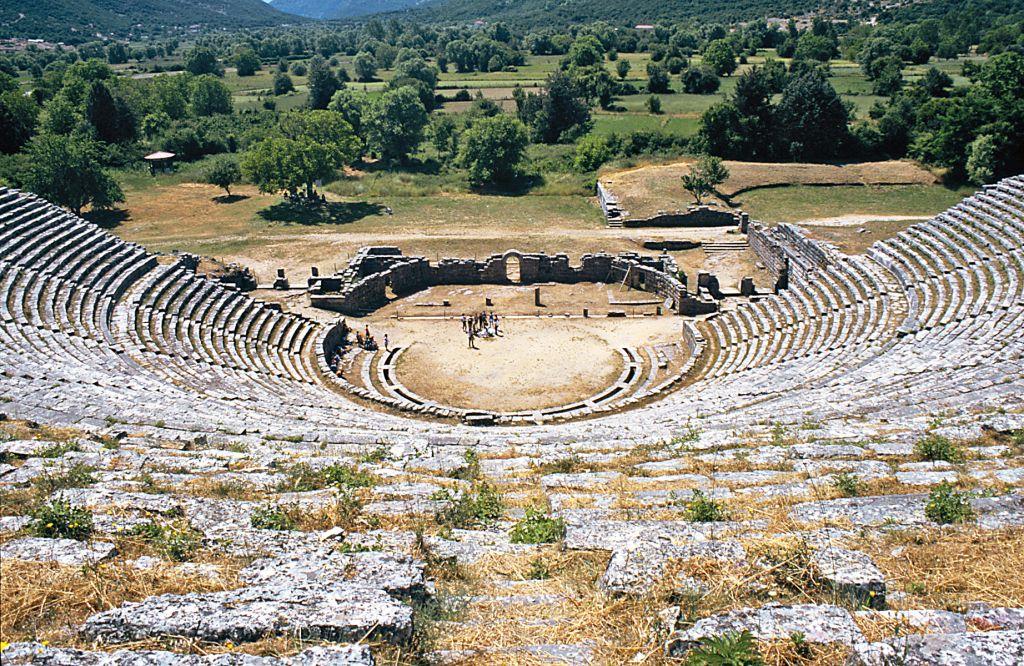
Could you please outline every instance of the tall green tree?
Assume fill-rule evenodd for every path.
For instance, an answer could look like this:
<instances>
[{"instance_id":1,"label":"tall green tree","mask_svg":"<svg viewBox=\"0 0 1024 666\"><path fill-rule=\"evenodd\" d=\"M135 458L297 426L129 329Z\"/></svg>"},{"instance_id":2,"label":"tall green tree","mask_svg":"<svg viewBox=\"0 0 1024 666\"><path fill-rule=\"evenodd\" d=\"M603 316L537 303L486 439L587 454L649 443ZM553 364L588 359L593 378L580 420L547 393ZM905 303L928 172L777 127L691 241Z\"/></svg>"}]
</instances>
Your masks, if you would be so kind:
<instances>
[{"instance_id":1,"label":"tall green tree","mask_svg":"<svg viewBox=\"0 0 1024 666\"><path fill-rule=\"evenodd\" d=\"M113 94L105 82L96 80L92 85L86 104L86 117L95 130L96 137L100 140L107 143L121 143L133 141L137 135L137 120L132 109L126 101L120 97Z\"/></svg>"},{"instance_id":2,"label":"tall green tree","mask_svg":"<svg viewBox=\"0 0 1024 666\"><path fill-rule=\"evenodd\" d=\"M371 82L376 76L378 66L375 58L372 53L365 51L361 51L356 54L353 64L356 78L359 82Z\"/></svg>"},{"instance_id":3,"label":"tall green tree","mask_svg":"<svg viewBox=\"0 0 1024 666\"><path fill-rule=\"evenodd\" d=\"M310 61L308 75L309 99L309 106L313 109L326 109L332 97L342 86L326 60L322 56L316 55Z\"/></svg>"},{"instance_id":4,"label":"tall green tree","mask_svg":"<svg viewBox=\"0 0 1024 666\"><path fill-rule=\"evenodd\" d=\"M191 84L190 97L190 110L194 116L210 116L231 113L232 109L232 99L230 91L223 82L211 75L203 75L194 78Z\"/></svg>"},{"instance_id":5,"label":"tall green tree","mask_svg":"<svg viewBox=\"0 0 1024 666\"><path fill-rule=\"evenodd\" d=\"M729 178L729 172L720 158L708 155L702 155L695 163L690 166L689 172L681 178L684 189L692 195L699 206L702 202L703 197L714 192L717 186Z\"/></svg>"},{"instance_id":6,"label":"tall green tree","mask_svg":"<svg viewBox=\"0 0 1024 666\"><path fill-rule=\"evenodd\" d=\"M363 126L368 146L379 154L383 159L405 161L411 152L415 150L423 139L425 127L428 121L427 113L415 89L407 86L393 90L388 90L370 104L363 119Z\"/></svg>"},{"instance_id":7,"label":"tall green tree","mask_svg":"<svg viewBox=\"0 0 1024 666\"><path fill-rule=\"evenodd\" d=\"M533 140L545 143L552 143L572 141L588 132L592 125L590 106L584 93L574 79L564 72L559 71L550 75L544 88L539 94L527 93L521 88L516 88L514 94L519 119L529 128Z\"/></svg>"},{"instance_id":8,"label":"tall green tree","mask_svg":"<svg viewBox=\"0 0 1024 666\"><path fill-rule=\"evenodd\" d=\"M786 87L776 110L776 122L779 129L784 152L790 159L806 161L828 160L838 156L849 137L849 112L834 88L821 73L813 70L795 77Z\"/></svg>"},{"instance_id":9,"label":"tall green tree","mask_svg":"<svg viewBox=\"0 0 1024 666\"><path fill-rule=\"evenodd\" d=\"M529 141L525 126L519 121L504 114L491 117L485 117L476 121L461 137L458 161L460 165L467 170L470 182L474 185L508 181L519 175Z\"/></svg>"},{"instance_id":10,"label":"tall green tree","mask_svg":"<svg viewBox=\"0 0 1024 666\"><path fill-rule=\"evenodd\" d=\"M216 52L208 46L197 45L185 53L184 58L184 67L186 71L196 76L207 74L217 76L222 76L224 72L222 67L217 58Z\"/></svg>"},{"instance_id":11,"label":"tall green tree","mask_svg":"<svg viewBox=\"0 0 1024 666\"><path fill-rule=\"evenodd\" d=\"M704 52L703 57L703 64L709 67L719 76L726 76L733 73L737 68L736 57L732 45L727 39L718 39L709 43Z\"/></svg>"},{"instance_id":12,"label":"tall green tree","mask_svg":"<svg viewBox=\"0 0 1024 666\"><path fill-rule=\"evenodd\" d=\"M100 160L101 149L93 140L77 135L66 136L38 135L29 142L26 149L28 170L25 176L25 188L58 205L63 206L80 216L85 207L106 208L124 200L124 195L116 181L104 169Z\"/></svg>"},{"instance_id":13,"label":"tall green tree","mask_svg":"<svg viewBox=\"0 0 1024 666\"><path fill-rule=\"evenodd\" d=\"M227 195L231 196L231 187L242 180L242 175L240 167L237 161L231 157L219 157L212 162L203 173L204 182L224 189Z\"/></svg>"},{"instance_id":14,"label":"tall green tree","mask_svg":"<svg viewBox=\"0 0 1024 666\"><path fill-rule=\"evenodd\" d=\"M0 133L0 153L11 154L18 152L22 147L34 134L38 123L39 107L32 99L19 93L16 83L10 83L6 85L0 80L0 125L3 129ZM0 78L11 78L0 75Z\"/></svg>"}]
</instances>

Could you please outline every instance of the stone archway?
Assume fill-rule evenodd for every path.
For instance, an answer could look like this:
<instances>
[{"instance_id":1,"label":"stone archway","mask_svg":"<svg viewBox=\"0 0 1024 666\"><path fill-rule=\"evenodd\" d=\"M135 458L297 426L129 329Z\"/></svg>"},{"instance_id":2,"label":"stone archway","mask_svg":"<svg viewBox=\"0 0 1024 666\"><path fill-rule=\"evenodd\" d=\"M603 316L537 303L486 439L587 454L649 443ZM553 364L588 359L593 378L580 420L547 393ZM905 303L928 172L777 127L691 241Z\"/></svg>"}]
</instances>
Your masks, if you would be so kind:
<instances>
[{"instance_id":1,"label":"stone archway","mask_svg":"<svg viewBox=\"0 0 1024 666\"><path fill-rule=\"evenodd\" d=\"M518 284L522 282L522 264L520 255L517 253L508 253L504 256L505 276L510 283Z\"/></svg>"}]
</instances>

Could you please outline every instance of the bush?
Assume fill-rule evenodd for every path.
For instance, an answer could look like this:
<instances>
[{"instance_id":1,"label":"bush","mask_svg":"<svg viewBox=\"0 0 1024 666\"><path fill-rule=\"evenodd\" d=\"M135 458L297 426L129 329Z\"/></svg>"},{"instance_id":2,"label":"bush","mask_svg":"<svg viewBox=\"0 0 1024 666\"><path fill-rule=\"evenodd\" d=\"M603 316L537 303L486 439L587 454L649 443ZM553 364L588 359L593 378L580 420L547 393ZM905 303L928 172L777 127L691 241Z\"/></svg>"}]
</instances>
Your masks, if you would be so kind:
<instances>
[{"instance_id":1,"label":"bush","mask_svg":"<svg viewBox=\"0 0 1024 666\"><path fill-rule=\"evenodd\" d=\"M728 633L703 639L698 647L690 652L686 663L690 666L760 666L764 663L759 654L752 634L746 630L739 633Z\"/></svg>"},{"instance_id":2,"label":"bush","mask_svg":"<svg viewBox=\"0 0 1024 666\"><path fill-rule=\"evenodd\" d=\"M956 490L947 482L943 482L930 493L925 509L925 514L928 519L939 524L949 524L965 522L973 517L974 513L970 505L970 493L960 492Z\"/></svg>"},{"instance_id":3,"label":"bush","mask_svg":"<svg viewBox=\"0 0 1024 666\"><path fill-rule=\"evenodd\" d=\"M32 480L33 487L42 495L49 495L60 490L89 486L97 481L92 474L95 469L78 461L68 468L57 473L52 473L46 470L39 476Z\"/></svg>"},{"instance_id":4,"label":"bush","mask_svg":"<svg viewBox=\"0 0 1024 666\"><path fill-rule=\"evenodd\" d=\"M342 488L354 488L371 487L376 484L377 479L374 475L363 471L353 466L334 464L327 467L322 470L323 477L327 485Z\"/></svg>"},{"instance_id":5,"label":"bush","mask_svg":"<svg viewBox=\"0 0 1024 666\"><path fill-rule=\"evenodd\" d=\"M29 526L31 533L38 537L49 538L63 538L79 540L87 540L92 534L94 529L92 512L85 508L71 506L67 501L59 499L39 506L31 513L32 520Z\"/></svg>"},{"instance_id":6,"label":"bush","mask_svg":"<svg viewBox=\"0 0 1024 666\"><path fill-rule=\"evenodd\" d=\"M580 140L576 145L573 160L573 165L576 170L583 173L594 171L614 157L614 148L607 137L598 135L588 135Z\"/></svg>"},{"instance_id":7,"label":"bush","mask_svg":"<svg viewBox=\"0 0 1024 666\"><path fill-rule=\"evenodd\" d=\"M534 508L527 508L525 517L516 523L510 534L511 543L532 544L551 543L561 540L565 533L565 521L560 518L553 518L539 510Z\"/></svg>"},{"instance_id":8,"label":"bush","mask_svg":"<svg viewBox=\"0 0 1024 666\"><path fill-rule=\"evenodd\" d=\"M662 113L662 103L660 97L652 95L647 98L646 104L648 111L652 114L657 115Z\"/></svg>"},{"instance_id":9,"label":"bush","mask_svg":"<svg viewBox=\"0 0 1024 666\"><path fill-rule=\"evenodd\" d=\"M464 455L465 465L457 468L448 473L448 477L468 481L473 481L479 478L481 474L479 459L475 451L471 449L467 449Z\"/></svg>"},{"instance_id":10,"label":"bush","mask_svg":"<svg viewBox=\"0 0 1024 666\"><path fill-rule=\"evenodd\" d=\"M197 531L186 525L162 525L151 522L136 525L128 531L128 535L139 539L149 544L165 557L171 560L180 562L190 560L201 545L201 536Z\"/></svg>"},{"instance_id":11,"label":"bush","mask_svg":"<svg viewBox=\"0 0 1024 666\"><path fill-rule=\"evenodd\" d=\"M322 489L331 486L338 488L356 488L373 486L377 480L374 475L360 470L353 466L335 463L322 469L315 469L307 463L303 462L291 466L283 471L287 479L278 484L278 489L283 492L304 492Z\"/></svg>"},{"instance_id":12,"label":"bush","mask_svg":"<svg viewBox=\"0 0 1024 666\"><path fill-rule=\"evenodd\" d=\"M255 508L252 513L250 521L251 526L256 529L287 531L295 529L295 521L282 507L275 505L268 505Z\"/></svg>"},{"instance_id":13,"label":"bush","mask_svg":"<svg viewBox=\"0 0 1024 666\"><path fill-rule=\"evenodd\" d=\"M857 475L843 472L835 475L832 480L832 486L844 497L854 497L860 494L861 486L861 482Z\"/></svg>"},{"instance_id":14,"label":"bush","mask_svg":"<svg viewBox=\"0 0 1024 666\"><path fill-rule=\"evenodd\" d=\"M691 498L686 504L686 513L687 519L693 522L714 522L728 520L728 515L723 502L708 497L700 490L695 490Z\"/></svg>"},{"instance_id":15,"label":"bush","mask_svg":"<svg viewBox=\"0 0 1024 666\"><path fill-rule=\"evenodd\" d=\"M456 498L446 490L441 491L433 497L446 503L435 515L436 522L444 527L464 529L492 526L504 515L504 503L498 491L489 484L484 483L474 486Z\"/></svg>"},{"instance_id":16,"label":"bush","mask_svg":"<svg viewBox=\"0 0 1024 666\"><path fill-rule=\"evenodd\" d=\"M946 437L934 434L930 434L917 442L915 446L915 453L921 461L945 461L954 463L963 461L965 457L963 450Z\"/></svg>"}]
</instances>

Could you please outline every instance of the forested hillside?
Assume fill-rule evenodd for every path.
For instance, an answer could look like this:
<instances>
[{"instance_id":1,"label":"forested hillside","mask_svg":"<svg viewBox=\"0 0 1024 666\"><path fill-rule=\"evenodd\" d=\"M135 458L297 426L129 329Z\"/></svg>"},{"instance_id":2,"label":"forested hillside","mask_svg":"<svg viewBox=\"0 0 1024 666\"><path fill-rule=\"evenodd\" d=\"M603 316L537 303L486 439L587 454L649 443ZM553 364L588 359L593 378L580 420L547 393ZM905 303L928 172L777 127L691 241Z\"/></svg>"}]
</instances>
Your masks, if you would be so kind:
<instances>
[{"instance_id":1,"label":"forested hillside","mask_svg":"<svg viewBox=\"0 0 1024 666\"><path fill-rule=\"evenodd\" d=\"M628 3L610 0L442 0L414 12L429 20L458 21L481 19L506 21L517 25L542 26L554 24L569 24L601 20L616 24L653 23L659 21L677 21L682 19L698 17L706 21L731 22L769 16L789 16L825 7L832 3L809 0L721 0L709 2L702 0L636 0Z\"/></svg>"},{"instance_id":2,"label":"forested hillside","mask_svg":"<svg viewBox=\"0 0 1024 666\"><path fill-rule=\"evenodd\" d=\"M316 19L342 19L368 15L376 13L397 11L434 2L438 0L271 0L270 5L280 11Z\"/></svg>"},{"instance_id":3,"label":"forested hillside","mask_svg":"<svg viewBox=\"0 0 1024 666\"><path fill-rule=\"evenodd\" d=\"M4 0L0 5L0 37L38 38L69 43L80 43L92 40L98 35L126 36L131 33L148 34L159 34L194 25L218 28L236 28L272 25L295 20L259 0L134 0L130 3L119 0L33 0L26 2Z\"/></svg>"}]
</instances>

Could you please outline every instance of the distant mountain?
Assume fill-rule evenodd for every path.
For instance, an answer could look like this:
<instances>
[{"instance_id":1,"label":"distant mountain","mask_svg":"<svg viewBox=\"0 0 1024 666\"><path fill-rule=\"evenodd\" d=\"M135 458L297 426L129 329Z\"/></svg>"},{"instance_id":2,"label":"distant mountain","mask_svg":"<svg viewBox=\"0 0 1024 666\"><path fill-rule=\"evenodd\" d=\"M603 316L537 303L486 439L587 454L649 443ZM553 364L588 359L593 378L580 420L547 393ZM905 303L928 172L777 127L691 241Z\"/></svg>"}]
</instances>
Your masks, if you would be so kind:
<instances>
[{"instance_id":1,"label":"distant mountain","mask_svg":"<svg viewBox=\"0 0 1024 666\"><path fill-rule=\"evenodd\" d=\"M260 0L0 0L0 37L38 38L71 43L79 43L95 39L96 35L113 36L162 33L170 29L194 26L221 28L232 28L262 26L296 21L295 17L280 12Z\"/></svg>"},{"instance_id":2,"label":"distant mountain","mask_svg":"<svg viewBox=\"0 0 1024 666\"><path fill-rule=\"evenodd\" d=\"M270 5L280 11L316 19L342 19L403 10L438 1L436 0L270 0Z\"/></svg>"}]
</instances>

